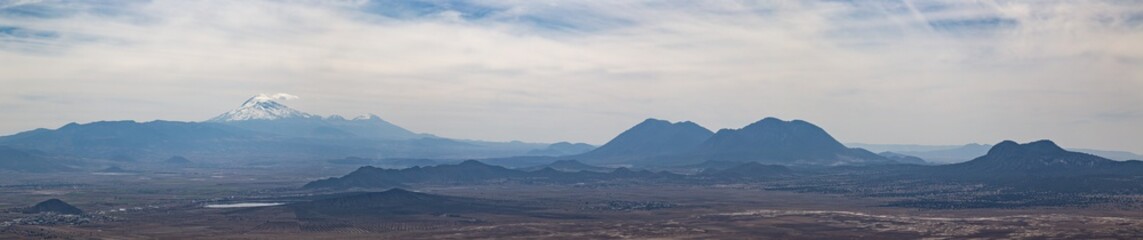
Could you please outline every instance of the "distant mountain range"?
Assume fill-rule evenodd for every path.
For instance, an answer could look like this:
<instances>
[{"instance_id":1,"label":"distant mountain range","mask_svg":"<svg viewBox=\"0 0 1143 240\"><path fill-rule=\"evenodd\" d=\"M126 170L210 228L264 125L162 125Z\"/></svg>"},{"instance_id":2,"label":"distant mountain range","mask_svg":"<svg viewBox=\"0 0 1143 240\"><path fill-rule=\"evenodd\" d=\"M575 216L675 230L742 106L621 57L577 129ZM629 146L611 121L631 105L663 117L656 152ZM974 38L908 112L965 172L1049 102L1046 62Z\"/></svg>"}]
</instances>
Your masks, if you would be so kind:
<instances>
[{"instance_id":1,"label":"distant mountain range","mask_svg":"<svg viewBox=\"0 0 1143 240\"><path fill-rule=\"evenodd\" d=\"M889 158L861 149L849 148L839 142L819 127L801 120L785 121L775 118L766 118L740 129L723 129L714 133L692 122L683 122L671 123L667 121L655 119L648 119L625 131L607 143L592 151L583 154L564 157L568 159L575 159L591 164L616 165L624 164L642 166L677 166L695 164L707 161L742 162L755 162L784 165L811 165L822 166L902 163Z\"/></svg>"},{"instance_id":2,"label":"distant mountain range","mask_svg":"<svg viewBox=\"0 0 1143 240\"><path fill-rule=\"evenodd\" d=\"M881 152L877 154L881 156L889 159L899 163L912 164L934 164L919 157L908 155L891 152L885 151L887 152Z\"/></svg>"},{"instance_id":3,"label":"distant mountain range","mask_svg":"<svg viewBox=\"0 0 1143 240\"><path fill-rule=\"evenodd\" d=\"M536 166L531 167L521 168L521 170L530 171L534 171L541 170L545 168L550 168L558 171L569 172L578 172L582 171L597 172L610 172L614 170L613 168L602 167L585 164L576 160L557 160L557 161L547 164Z\"/></svg>"},{"instance_id":4,"label":"distant mountain range","mask_svg":"<svg viewBox=\"0 0 1143 240\"><path fill-rule=\"evenodd\" d=\"M553 148L549 145L517 142L491 142L447 139L427 134L418 134L388 122L375 115L371 115L348 119L338 116L322 117L292 109L273 100L275 96L259 95L249 99L237 108L204 122L155 121L147 122L123 121L103 121L83 124L71 123L57 129L38 129L0 138L0 145L13 150L32 152L42 152L79 159L103 159L124 162L143 162L160 163L173 156L181 156L201 162L231 164L253 161L268 161L285 162L357 156L376 158L480 158L522 155L538 149ZM554 150L576 152L583 151L583 146L574 144L566 149L556 145ZM18 154L0 161L15 161L16 157L25 158L29 156ZM43 165L35 169L49 169L54 168Z\"/></svg>"},{"instance_id":5,"label":"distant mountain range","mask_svg":"<svg viewBox=\"0 0 1143 240\"><path fill-rule=\"evenodd\" d=\"M579 143L560 142L549 145L543 149L536 149L528 152L524 155L535 156L564 156L580 154L594 150L596 147L585 143Z\"/></svg>"},{"instance_id":6,"label":"distant mountain range","mask_svg":"<svg viewBox=\"0 0 1143 240\"><path fill-rule=\"evenodd\" d=\"M69 171L74 169L69 163L74 164L74 162L66 159L59 159L42 152L31 150L25 150L17 149L5 146L0 146L0 170L16 171L23 172L46 172Z\"/></svg>"},{"instance_id":7,"label":"distant mountain range","mask_svg":"<svg viewBox=\"0 0 1143 240\"><path fill-rule=\"evenodd\" d=\"M34 150L64 155L127 161L138 159L160 160L176 155L214 162L234 162L228 160L274 159L281 161L306 160L331 156L441 157L468 157L516 155L543 145L475 143L432 137L399 140L352 137L303 136L289 131L278 133L250 126L259 123L245 122L238 124L206 122L185 122L155 121L142 123L131 121L117 121L82 124L69 124L56 130L40 129L0 138L0 144L14 148ZM313 124L288 120L277 120L286 122L274 122L259 126L303 125L321 129L322 120L310 120Z\"/></svg>"},{"instance_id":8,"label":"distant mountain range","mask_svg":"<svg viewBox=\"0 0 1143 240\"><path fill-rule=\"evenodd\" d=\"M895 144L874 144L850 143L849 145L856 146L876 151L887 151L899 154L919 157L929 162L940 164L956 163L963 162L985 155L993 146L989 144L979 144L975 143L963 145L917 145ZM1136 154L1131 152L1077 148L1069 148L1070 151L1081 152L1098 155L1109 159L1122 161L1129 160L1143 160L1143 155Z\"/></svg>"},{"instance_id":9,"label":"distant mountain range","mask_svg":"<svg viewBox=\"0 0 1143 240\"><path fill-rule=\"evenodd\" d=\"M944 183L961 183L969 186L980 185L998 189L1010 188L1025 191L1035 191L1081 193L1136 192L1143 191L1143 185L1139 184L1138 177L1143 176L1143 161L1115 161L1090 154L1068 151L1047 140L1022 144L1006 141L995 145L985 155L964 163L933 166L927 165L885 164L844 165L826 168L795 168L756 161L710 161L685 167L705 169L689 175L618 168L608 172L593 166L571 160L560 161L549 165L517 170L470 160L459 164L401 169L387 169L364 167L342 177L319 180L305 184L306 188L346 189L351 188L387 188L426 183L453 184L512 181L562 183L580 183L623 179L662 182L698 183L707 182L741 182L788 177L844 176L869 185L931 182ZM555 168L570 168L566 172Z\"/></svg>"},{"instance_id":10,"label":"distant mountain range","mask_svg":"<svg viewBox=\"0 0 1143 240\"><path fill-rule=\"evenodd\" d=\"M1143 174L1143 162L1137 161L1115 161L1091 154L1067 151L1047 139L1023 144L1019 144L1012 141L1005 141L997 144L988 150L987 154L966 162L939 166L940 171L960 176L975 176L983 178L996 178L1063 175L1067 176L1108 174L1113 175L1138 175Z\"/></svg>"},{"instance_id":11,"label":"distant mountain range","mask_svg":"<svg viewBox=\"0 0 1143 240\"><path fill-rule=\"evenodd\" d=\"M895 173L910 178L924 181L953 182L962 182L970 184L983 184L997 188L1007 188L1023 191L1059 193L1126 193L1143 191L1143 186L1139 180L1143 173L1143 162L1134 160L1130 161L1116 161L1090 154L1065 150L1047 139L1023 144L1007 141L999 143L991 147L986 154L969 161L960 163L895 171Z\"/></svg>"},{"instance_id":12,"label":"distant mountain range","mask_svg":"<svg viewBox=\"0 0 1143 240\"><path fill-rule=\"evenodd\" d=\"M150 121L103 121L83 124L71 123L57 129L38 129L0 137L0 154L9 157L0 159L0 170L33 171L53 171L83 166L82 162L93 159L124 164L187 164L190 158L197 164L241 164L253 161L277 163L332 159L332 164L353 164L352 158L369 159L368 164L384 159L435 159L441 162L457 162L464 159L481 159L494 164L518 167L544 165L560 160L575 160L579 163L609 167L678 167L710 162L754 162L773 165L796 166L823 166L944 163L961 162L984 155L993 145L972 144L958 147L942 147L915 145L880 145L858 144L881 152L877 154L862 148L852 148L841 143L820 127L802 120L785 121L777 118L765 118L739 129L723 129L713 132L693 122L673 122L647 118L598 148L587 144L562 142L548 145L518 142L492 142L451 139L413 132L372 115L348 119L338 116L323 117L299 111L274 101L284 96L264 95L253 96L235 109L203 122ZM1143 157L1125 152L1081 150L1123 160ZM169 161L174 155L183 158Z\"/></svg>"},{"instance_id":13,"label":"distant mountain range","mask_svg":"<svg viewBox=\"0 0 1143 240\"><path fill-rule=\"evenodd\" d=\"M754 162L787 165L814 165L825 166L844 165L881 164L896 163L889 159L863 149L851 149L840 143L818 126L801 120L785 121L775 118L766 118L739 129L724 129L719 131L693 151L684 155L690 162L698 162L702 160Z\"/></svg>"},{"instance_id":14,"label":"distant mountain range","mask_svg":"<svg viewBox=\"0 0 1143 240\"><path fill-rule=\"evenodd\" d=\"M401 169L387 169L371 167L362 167L344 176L319 180L307 183L303 188L318 189L349 189L354 188L377 189L407 187L412 184L469 184L479 182L523 181L533 183L586 183L622 180L664 182L692 180L726 182L748 181L796 175L795 171L784 166L764 164L753 162L737 162L729 167L708 168L692 176L677 174L665 171L654 172L647 170L633 170L626 168L605 168L588 165L572 160L559 161L549 165L520 169L513 169L487 164L474 160L469 160L458 164L417 167Z\"/></svg>"},{"instance_id":15,"label":"distant mountain range","mask_svg":"<svg viewBox=\"0 0 1143 240\"><path fill-rule=\"evenodd\" d=\"M530 171L511 169L500 166L490 165L474 160L468 160L458 164L423 167L415 167L403 169L385 169L366 166L358 169L342 177L329 178L308 183L303 188L322 188L337 189L360 188L384 188L405 187L409 184L420 183L468 183L488 181L517 180L526 180L536 182L559 182L564 183L603 180L628 179L676 179L682 176L665 172L635 171L624 168L620 168L607 172L580 171L576 172L566 172L547 167L538 170Z\"/></svg>"}]
</instances>

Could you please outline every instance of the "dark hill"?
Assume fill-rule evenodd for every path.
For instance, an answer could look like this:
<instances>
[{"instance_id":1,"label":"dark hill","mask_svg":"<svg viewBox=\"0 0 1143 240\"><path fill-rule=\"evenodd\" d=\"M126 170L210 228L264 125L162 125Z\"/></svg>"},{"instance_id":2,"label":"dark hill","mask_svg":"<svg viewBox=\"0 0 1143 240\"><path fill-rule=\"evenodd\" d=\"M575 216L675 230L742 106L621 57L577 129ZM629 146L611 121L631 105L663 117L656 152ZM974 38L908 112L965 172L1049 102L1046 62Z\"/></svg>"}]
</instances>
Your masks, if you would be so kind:
<instances>
[{"instance_id":1,"label":"dark hill","mask_svg":"<svg viewBox=\"0 0 1143 240\"><path fill-rule=\"evenodd\" d=\"M989 150L987 154L967 162L942 166L940 168L947 172L960 175L989 177L1018 176L1040 175L1045 176L1056 175L1069 176L1101 174L1124 175L1143 175L1137 163L1129 162L1120 162L1085 153L1067 151L1049 140L1041 140L1029 143L1021 144L1011 141L1005 141L995 145Z\"/></svg>"},{"instance_id":2,"label":"dark hill","mask_svg":"<svg viewBox=\"0 0 1143 240\"><path fill-rule=\"evenodd\" d=\"M524 176L526 172L486 164L473 160L468 160L459 164L453 165L442 165L426 167L415 167L403 169L385 169L368 166L362 167L347 175L339 178L333 178L311 182L305 185L306 188L345 188L356 187L381 188L402 187L405 183L428 182L463 182L480 181Z\"/></svg>"},{"instance_id":3,"label":"dark hill","mask_svg":"<svg viewBox=\"0 0 1143 240\"><path fill-rule=\"evenodd\" d=\"M961 146L931 150L907 150L903 151L889 150L898 153L919 157L934 163L943 163L947 164L965 162L984 155L991 149L993 145L973 143ZM1102 150L1075 148L1065 148L1065 150L1083 153L1088 153L1112 160L1123 161L1140 158L1141 156L1131 152Z\"/></svg>"},{"instance_id":4,"label":"dark hill","mask_svg":"<svg viewBox=\"0 0 1143 240\"><path fill-rule=\"evenodd\" d=\"M819 127L801 120L785 121L775 118L766 118L740 129L724 129L719 131L689 153L675 159L677 161L697 163L705 160L712 161L755 162L788 165L852 165L886 163L892 163L893 161L881 156L859 148L847 148Z\"/></svg>"},{"instance_id":5,"label":"dark hill","mask_svg":"<svg viewBox=\"0 0 1143 240\"><path fill-rule=\"evenodd\" d=\"M1143 184L1139 181L1143 173L1143 162L1133 161L1120 162L1089 154L1068 151L1047 140L1021 144L1010 141L1004 141L992 147L986 155L963 163L931 167L926 171L913 172L914 178L942 181L946 182L951 181L974 182L1026 191L1064 193L1119 193L1143 191Z\"/></svg>"},{"instance_id":6,"label":"dark hill","mask_svg":"<svg viewBox=\"0 0 1143 240\"><path fill-rule=\"evenodd\" d=\"M558 160L553 163L521 169L527 171L533 171L545 168L551 168L555 170L567 172L578 172L582 171L601 172L610 172L614 169L609 168L596 166L585 164L576 160Z\"/></svg>"},{"instance_id":7,"label":"dark hill","mask_svg":"<svg viewBox=\"0 0 1143 240\"><path fill-rule=\"evenodd\" d=\"M589 163L612 163L627 162L635 160L642 160L659 156L671 155L685 152L697 146L714 134L709 130L689 121L673 123L667 121L655 119L646 119L646 120L623 132L607 143L589 152L574 157Z\"/></svg>"},{"instance_id":8,"label":"dark hill","mask_svg":"<svg viewBox=\"0 0 1143 240\"><path fill-rule=\"evenodd\" d=\"M368 166L360 168L343 177L318 180L306 184L303 188L331 188L335 189L360 188L388 188L404 186L408 184L429 182L436 183L472 183L484 181L523 180L535 182L558 182L562 183L617 179L674 179L682 176L663 172L634 171L624 168L617 169L608 173L586 171L574 172L565 172L546 167L539 170L529 171L510 169L499 166L488 165L474 160L468 160L459 164L451 165L442 165L427 167L415 167L403 169L385 169Z\"/></svg>"},{"instance_id":9,"label":"dark hill","mask_svg":"<svg viewBox=\"0 0 1143 240\"><path fill-rule=\"evenodd\" d=\"M83 214L83 211L61 200L57 199L51 199L38 203L31 207L24 209L24 213L49 213L47 212L62 214L67 214L78 215Z\"/></svg>"}]
</instances>

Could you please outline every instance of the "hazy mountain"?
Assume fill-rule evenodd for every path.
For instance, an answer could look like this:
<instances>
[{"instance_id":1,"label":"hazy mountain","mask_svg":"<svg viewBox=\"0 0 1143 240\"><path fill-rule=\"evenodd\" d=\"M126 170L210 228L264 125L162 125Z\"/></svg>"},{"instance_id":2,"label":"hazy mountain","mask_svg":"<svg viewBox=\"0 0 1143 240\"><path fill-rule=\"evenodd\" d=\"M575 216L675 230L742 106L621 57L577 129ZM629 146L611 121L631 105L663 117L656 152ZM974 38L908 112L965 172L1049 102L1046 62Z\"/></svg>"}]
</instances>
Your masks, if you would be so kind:
<instances>
[{"instance_id":1,"label":"hazy mountain","mask_svg":"<svg viewBox=\"0 0 1143 240\"><path fill-rule=\"evenodd\" d=\"M975 143L963 145L915 145L893 144L870 144L852 143L851 146L857 146L869 149L873 151L889 151L897 153L919 157L929 162L936 163L955 163L964 162L985 155L992 146L988 144L977 144ZM1100 150L1094 149L1072 148L1065 148L1070 151L1089 153L1110 159L1122 161L1127 160L1143 160L1143 155L1140 155L1125 151Z\"/></svg>"},{"instance_id":2,"label":"hazy mountain","mask_svg":"<svg viewBox=\"0 0 1143 240\"><path fill-rule=\"evenodd\" d=\"M1004 186L1022 190L1056 192L1086 192L1090 193L1101 192L1131 192L1143 190L1143 185L1139 181L1139 177L1143 175L1143 161L1116 161L1093 155L1065 150L1047 139L1023 144L1007 141L995 145L984 155L967 162L933 167L925 171L917 171L915 176L921 179L939 179L943 181L960 181L981 182L993 185Z\"/></svg>"},{"instance_id":3,"label":"hazy mountain","mask_svg":"<svg viewBox=\"0 0 1143 240\"><path fill-rule=\"evenodd\" d=\"M623 132L605 144L589 152L573 157L589 163L611 163L628 162L648 159L653 157L670 155L687 152L709 138L713 133L709 130L689 121L672 123L667 121L655 119L646 119L646 120Z\"/></svg>"},{"instance_id":4,"label":"hazy mountain","mask_svg":"<svg viewBox=\"0 0 1143 240\"><path fill-rule=\"evenodd\" d=\"M801 120L785 121L775 118L766 118L740 129L722 129L688 153L673 159L673 161L689 162L714 161L753 162L788 165L835 165L892 163L892 160L862 149L851 149L840 143L822 129L810 123Z\"/></svg>"},{"instance_id":5,"label":"hazy mountain","mask_svg":"<svg viewBox=\"0 0 1143 240\"><path fill-rule=\"evenodd\" d=\"M382 119L378 116L370 113L369 115L356 117L348 120L342 120L335 118L326 118L325 122L340 130L348 131L358 136L369 138L394 139L431 138L438 138L429 134L417 134Z\"/></svg>"},{"instance_id":6,"label":"hazy mountain","mask_svg":"<svg viewBox=\"0 0 1143 240\"><path fill-rule=\"evenodd\" d=\"M892 152L886 151L878 153L878 155L885 157L898 163L915 164L928 164L930 163L919 157L903 154Z\"/></svg>"},{"instance_id":7,"label":"hazy mountain","mask_svg":"<svg viewBox=\"0 0 1143 240\"><path fill-rule=\"evenodd\" d=\"M182 156L177 156L177 155L171 157L164 161L165 163L172 164L182 165L189 164L193 163L193 162L186 158Z\"/></svg>"},{"instance_id":8,"label":"hazy mountain","mask_svg":"<svg viewBox=\"0 0 1143 240\"><path fill-rule=\"evenodd\" d=\"M281 136L299 138L353 139L351 138L386 140L403 140L425 138L436 138L435 136L424 134L417 134L383 120L374 114L367 117L360 117L349 120L337 117L329 118L290 118L270 120L259 119L221 122L223 124L257 132L270 133Z\"/></svg>"},{"instance_id":9,"label":"hazy mountain","mask_svg":"<svg viewBox=\"0 0 1143 240\"><path fill-rule=\"evenodd\" d=\"M5 146L0 146L0 170L27 172L41 172L64 171L73 169L64 164L71 161L56 159L50 157L43 153L35 151L17 149Z\"/></svg>"},{"instance_id":10,"label":"hazy mountain","mask_svg":"<svg viewBox=\"0 0 1143 240\"><path fill-rule=\"evenodd\" d=\"M418 166L422 167L439 165L440 163L434 160L427 159L405 158L379 159L373 159L357 157L346 157L346 158L326 160L327 163L340 165L363 166L376 166L384 168L405 168Z\"/></svg>"},{"instance_id":11,"label":"hazy mountain","mask_svg":"<svg viewBox=\"0 0 1143 240\"><path fill-rule=\"evenodd\" d=\"M1106 158L1114 160L1122 161L1131 160L1143 160L1143 155L1136 154L1131 152L1124 151L1106 150L1102 150L1079 148L1067 148L1068 150L1073 151L1094 154Z\"/></svg>"},{"instance_id":12,"label":"hazy mountain","mask_svg":"<svg viewBox=\"0 0 1143 240\"><path fill-rule=\"evenodd\" d=\"M214 123L202 123L159 121L142 123L131 121L101 121L85 124L70 123L56 130L38 129L0 138L0 144L3 144L42 151L116 160L130 161L136 158L129 155L158 151L163 152L178 152L190 149L212 147L225 149L232 147L232 143L249 141L265 137L264 135L237 128Z\"/></svg>"},{"instance_id":13,"label":"hazy mountain","mask_svg":"<svg viewBox=\"0 0 1143 240\"><path fill-rule=\"evenodd\" d=\"M0 138L0 144L15 147L89 158L107 159L124 163L133 163L137 159L161 159L175 155L191 157L201 161L231 163L238 159L246 160L257 159L280 161L294 161L333 156L373 156L379 158L474 158L516 156L544 145L516 142L503 143L445 139L426 134L417 134L385 121L375 115L347 119L337 116L322 118L290 108L274 101L271 96L259 95L248 100L238 108L206 122L153 121L149 122L121 121L103 121L84 124L71 123L54 130L38 129Z\"/></svg>"},{"instance_id":14,"label":"hazy mountain","mask_svg":"<svg viewBox=\"0 0 1143 240\"><path fill-rule=\"evenodd\" d=\"M543 149L535 149L530 151L525 155L534 156L563 156L580 154L588 152L595 149L595 146L584 143L578 143L561 142L552 144Z\"/></svg>"},{"instance_id":15,"label":"hazy mountain","mask_svg":"<svg viewBox=\"0 0 1143 240\"><path fill-rule=\"evenodd\" d=\"M374 156L380 158L471 158L516 156L542 145L522 143L499 143L456 140L432 137L405 139L366 138L354 136L331 137L291 135L310 124L299 124L295 121L324 121L319 119L287 120L251 120L222 123L208 122L185 122L155 121L142 123L131 121L99 122L84 124L70 124L55 130L34 130L0 138L0 144L15 147L89 158L116 159L161 159L176 155L194 158L200 162L231 163L235 160L270 159L277 161L296 161L333 156ZM271 130L279 127L285 128L285 135ZM346 132L368 132L360 130L346 130ZM254 126L273 126L267 129Z\"/></svg>"},{"instance_id":16,"label":"hazy mountain","mask_svg":"<svg viewBox=\"0 0 1143 240\"><path fill-rule=\"evenodd\" d=\"M874 152L894 152L898 153L905 152L919 152L951 149L959 147L962 145L931 145L909 144L877 144L859 143L849 142L851 143L843 143L850 147L862 148Z\"/></svg>"},{"instance_id":17,"label":"hazy mountain","mask_svg":"<svg viewBox=\"0 0 1143 240\"><path fill-rule=\"evenodd\" d=\"M27 208L22 212L29 213L49 213L67 214L78 215L83 214L83 211L61 200L57 199L50 199L45 201L38 203L33 206Z\"/></svg>"},{"instance_id":18,"label":"hazy mountain","mask_svg":"<svg viewBox=\"0 0 1143 240\"><path fill-rule=\"evenodd\" d=\"M902 151L897 153L919 157L927 161L937 163L954 163L963 162L982 156L992 148L992 145L986 144L979 144L974 143L952 148L926 151Z\"/></svg>"},{"instance_id":19,"label":"hazy mountain","mask_svg":"<svg viewBox=\"0 0 1143 240\"><path fill-rule=\"evenodd\" d=\"M1143 175L1143 169L1141 163L1137 161L1124 162L1107 159L1091 154L1065 150L1051 141L1042 141L1020 144L1010 141L1005 141L993 146L987 153L973 160L939 167L947 173L960 175L997 176L1046 176L1059 175L1063 176L1100 175L1106 174Z\"/></svg>"},{"instance_id":20,"label":"hazy mountain","mask_svg":"<svg viewBox=\"0 0 1143 240\"><path fill-rule=\"evenodd\" d=\"M634 162L646 162L685 152L700 144L712 135L711 131L690 121L678 122L673 122L655 119L647 119L628 129L605 144L600 146L593 150L581 154L567 155L558 158L551 155L528 154L509 158L483 159L482 161L493 163L497 165L533 169L528 167L544 166L555 161L561 160L574 159L594 165L630 165Z\"/></svg>"}]
</instances>

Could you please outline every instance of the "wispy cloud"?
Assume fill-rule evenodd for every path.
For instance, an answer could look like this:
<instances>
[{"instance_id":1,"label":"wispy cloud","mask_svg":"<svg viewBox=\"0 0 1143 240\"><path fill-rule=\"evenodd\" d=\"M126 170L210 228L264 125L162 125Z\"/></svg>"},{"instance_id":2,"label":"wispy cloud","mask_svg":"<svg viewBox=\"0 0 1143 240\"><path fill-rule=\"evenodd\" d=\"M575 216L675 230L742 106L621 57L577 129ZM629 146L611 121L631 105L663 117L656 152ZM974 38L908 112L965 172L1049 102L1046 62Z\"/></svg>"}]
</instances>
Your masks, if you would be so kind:
<instances>
[{"instance_id":1,"label":"wispy cloud","mask_svg":"<svg viewBox=\"0 0 1143 240\"><path fill-rule=\"evenodd\" d=\"M306 100L290 102L297 108L321 114L374 112L415 130L462 138L547 141L572 140L599 143L644 117L693 120L715 127L737 127L769 115L806 119L822 125L845 141L947 143L1053 138L1067 145L1143 150L1143 146L1129 140L1143 132L1126 120L1070 128L1069 123L1105 113L1143 111L1143 67L1143 3L1112 1L488 1L130 1L103 3L55 1L11 1L0 4L1 101L29 117L0 126L8 132L70 121L87 121L112 118L202 120L255 93L270 90L307 95ZM95 101L43 109L18 96L80 95ZM159 99L177 107L145 105L119 106L110 96ZM128 109L92 112L71 109Z\"/></svg>"}]
</instances>

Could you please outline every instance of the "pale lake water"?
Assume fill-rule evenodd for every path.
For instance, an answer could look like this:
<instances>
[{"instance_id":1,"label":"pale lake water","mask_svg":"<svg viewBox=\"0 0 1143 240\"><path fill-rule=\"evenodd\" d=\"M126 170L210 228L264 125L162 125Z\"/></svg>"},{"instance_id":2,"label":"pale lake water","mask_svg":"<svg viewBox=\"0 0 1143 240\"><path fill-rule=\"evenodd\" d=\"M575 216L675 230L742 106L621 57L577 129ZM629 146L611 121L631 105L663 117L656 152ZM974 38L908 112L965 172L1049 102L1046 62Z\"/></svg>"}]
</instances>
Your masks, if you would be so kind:
<instances>
[{"instance_id":1,"label":"pale lake water","mask_svg":"<svg viewBox=\"0 0 1143 240\"><path fill-rule=\"evenodd\" d=\"M256 207L260 207L277 206L285 204L283 203L232 203L228 204L211 204L205 205L205 208L243 208Z\"/></svg>"}]
</instances>

